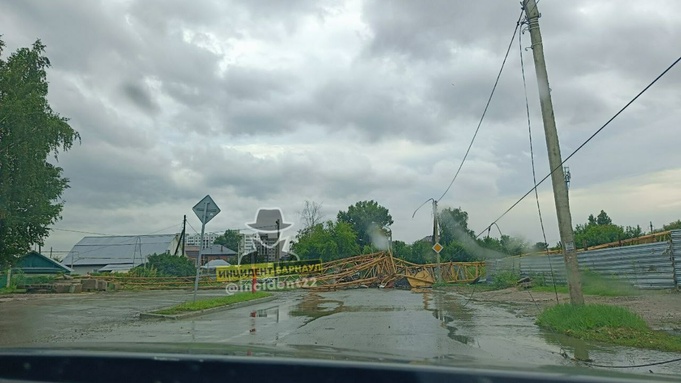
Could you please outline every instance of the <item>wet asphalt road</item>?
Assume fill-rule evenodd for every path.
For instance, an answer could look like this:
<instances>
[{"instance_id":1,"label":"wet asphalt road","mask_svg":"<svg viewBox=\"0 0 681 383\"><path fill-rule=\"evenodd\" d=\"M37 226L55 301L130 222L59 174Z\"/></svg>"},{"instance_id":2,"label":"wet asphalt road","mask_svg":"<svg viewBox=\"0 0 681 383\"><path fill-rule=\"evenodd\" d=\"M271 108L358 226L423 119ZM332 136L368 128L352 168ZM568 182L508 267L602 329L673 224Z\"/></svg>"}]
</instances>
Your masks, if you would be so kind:
<instances>
[{"instance_id":1,"label":"wet asphalt road","mask_svg":"<svg viewBox=\"0 0 681 383\"><path fill-rule=\"evenodd\" d=\"M494 360L505 364L542 365L570 365L574 363L561 356L561 350L586 356L601 364L616 365L644 363L680 357L676 354L589 344L545 333L535 326L532 318L498 304L466 303L466 297L452 293L435 292L428 290L421 292L386 289L360 289L331 292L279 292L276 300L247 307L225 310L197 317L180 320L144 320L137 318L140 312L165 307L191 299L192 293L172 291L121 292L33 297L0 303L0 347L21 347L47 343L60 344L100 342L202 343L259 346L305 350L334 350L361 355L386 356L397 355L415 360ZM670 364L651 368L654 372L681 374L681 364ZM224 291L200 291L201 297L222 296ZM647 373L649 368L633 370Z\"/></svg>"}]
</instances>

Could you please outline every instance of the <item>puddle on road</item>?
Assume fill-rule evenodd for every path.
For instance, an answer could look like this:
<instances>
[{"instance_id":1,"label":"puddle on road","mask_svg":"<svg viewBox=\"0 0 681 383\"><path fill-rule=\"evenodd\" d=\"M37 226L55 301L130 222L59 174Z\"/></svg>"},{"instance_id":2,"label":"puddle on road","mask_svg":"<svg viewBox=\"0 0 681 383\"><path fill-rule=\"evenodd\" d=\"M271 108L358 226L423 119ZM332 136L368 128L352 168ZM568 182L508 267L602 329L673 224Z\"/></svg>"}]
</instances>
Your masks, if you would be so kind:
<instances>
[{"instance_id":1,"label":"puddle on road","mask_svg":"<svg viewBox=\"0 0 681 383\"><path fill-rule=\"evenodd\" d=\"M290 312L290 315L298 317L303 316L308 318L305 323L308 323L313 320L340 312L343 306L343 301L326 299L315 293L310 293L305 295L301 302L296 305Z\"/></svg>"},{"instance_id":2,"label":"puddle on road","mask_svg":"<svg viewBox=\"0 0 681 383\"><path fill-rule=\"evenodd\" d=\"M532 317L512 306L495 303L469 302L467 297L451 293L426 290L410 293L420 297L422 309L430 312L442 328L446 330L446 336L455 342L480 349L502 360L517 361L551 365L575 365L574 359L585 361L593 360L596 364L607 365L620 365L645 363L679 357L676 354L622 347L586 342L561 335L549 333L538 328L533 322ZM399 304L370 306L365 304L355 305L346 305L343 300L328 298L318 293L310 292L298 300L250 312L249 333L256 334L257 318L269 318L262 324L267 327L270 320L277 323L290 318L298 317L304 321L298 326L303 326L319 318L345 312L369 313L413 310L419 308ZM681 366L660 366L653 371L668 373L681 373ZM275 342L288 333L274 334ZM335 331L335 328L329 327L323 331ZM258 323L257 332L262 330ZM567 355L570 359L565 358L560 354ZM647 368L638 372L648 372Z\"/></svg>"},{"instance_id":3,"label":"puddle on road","mask_svg":"<svg viewBox=\"0 0 681 383\"><path fill-rule=\"evenodd\" d=\"M441 292L425 291L420 293L423 297L423 306L425 310L431 311L433 315L448 332L448 337L458 342L483 349L495 355L506 356L513 352L513 357L530 361L551 360L567 365L576 365L575 360L591 362L602 365L631 365L647 363L679 357L679 354L650 350L646 350L589 342L542 330L534 324L533 318L510 306L479 302L470 305L466 304L467 297L456 294ZM658 373L681 374L681 365L662 365L650 370ZM649 373L649 368L629 369L633 372Z\"/></svg>"},{"instance_id":4,"label":"puddle on road","mask_svg":"<svg viewBox=\"0 0 681 383\"><path fill-rule=\"evenodd\" d=\"M343 301L324 298L316 293L308 293L298 305L290 311L290 316L301 316L308 317L306 324L316 319L342 312L379 312L406 311L405 307L383 306L351 306L345 305Z\"/></svg>"}]
</instances>

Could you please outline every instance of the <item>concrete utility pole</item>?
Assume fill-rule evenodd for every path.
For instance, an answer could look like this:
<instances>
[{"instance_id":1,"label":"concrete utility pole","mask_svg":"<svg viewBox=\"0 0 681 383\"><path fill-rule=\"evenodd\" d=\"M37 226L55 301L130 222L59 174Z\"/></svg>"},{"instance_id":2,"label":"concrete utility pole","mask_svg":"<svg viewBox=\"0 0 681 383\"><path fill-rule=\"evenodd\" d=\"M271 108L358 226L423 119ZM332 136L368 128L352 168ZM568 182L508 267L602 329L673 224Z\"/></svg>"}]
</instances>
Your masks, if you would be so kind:
<instances>
[{"instance_id":1,"label":"concrete utility pole","mask_svg":"<svg viewBox=\"0 0 681 383\"><path fill-rule=\"evenodd\" d=\"M275 262L279 262L280 254L280 247L279 243L280 237L280 220L278 219L276 221L275 220L277 233L276 242L277 240L276 245Z\"/></svg>"},{"instance_id":2,"label":"concrete utility pole","mask_svg":"<svg viewBox=\"0 0 681 383\"><path fill-rule=\"evenodd\" d=\"M562 162L551 97L547 72L546 68L541 35L538 20L540 16L535 0L524 0L523 4L531 37L532 47L540 98L541 109L547 144L550 168L554 170L551 175L560 235L562 243L571 303L576 306L584 304L579 271L570 211L568 193Z\"/></svg>"},{"instance_id":3,"label":"concrete utility pole","mask_svg":"<svg viewBox=\"0 0 681 383\"><path fill-rule=\"evenodd\" d=\"M439 242L439 238L438 215L437 202L434 198L432 201L433 207L433 215L434 219L433 226L433 245L438 244ZM441 282L441 265L440 253L434 250L436 254L436 282Z\"/></svg>"}]
</instances>

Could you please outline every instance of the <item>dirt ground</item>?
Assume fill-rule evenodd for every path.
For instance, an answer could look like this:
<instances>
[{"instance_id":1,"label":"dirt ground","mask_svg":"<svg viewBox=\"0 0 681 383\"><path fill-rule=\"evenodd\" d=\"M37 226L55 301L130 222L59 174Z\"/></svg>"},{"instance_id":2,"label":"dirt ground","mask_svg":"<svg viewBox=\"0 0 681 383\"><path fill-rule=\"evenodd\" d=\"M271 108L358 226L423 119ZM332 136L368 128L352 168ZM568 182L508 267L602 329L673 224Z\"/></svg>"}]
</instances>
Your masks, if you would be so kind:
<instances>
[{"instance_id":1,"label":"dirt ground","mask_svg":"<svg viewBox=\"0 0 681 383\"><path fill-rule=\"evenodd\" d=\"M681 331L681 293L668 291L643 291L640 295L611 297L585 295L585 303L595 303L608 304L626 307L637 313L654 329L672 331ZM457 292L471 298L471 302L495 302L507 304L523 309L528 315L536 315L539 308L547 307L556 303L556 293L538 292L513 288L491 291L475 291L471 288L457 290ZM569 303L569 294L558 293L558 298L561 303Z\"/></svg>"}]
</instances>

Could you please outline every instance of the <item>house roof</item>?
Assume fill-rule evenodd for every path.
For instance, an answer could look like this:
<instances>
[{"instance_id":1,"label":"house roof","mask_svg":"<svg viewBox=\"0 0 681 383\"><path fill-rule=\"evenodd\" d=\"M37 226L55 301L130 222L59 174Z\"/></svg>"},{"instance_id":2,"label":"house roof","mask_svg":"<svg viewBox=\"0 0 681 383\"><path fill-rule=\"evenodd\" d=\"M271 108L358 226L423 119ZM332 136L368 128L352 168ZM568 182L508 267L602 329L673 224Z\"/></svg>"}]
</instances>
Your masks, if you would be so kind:
<instances>
[{"instance_id":1,"label":"house roof","mask_svg":"<svg viewBox=\"0 0 681 383\"><path fill-rule=\"evenodd\" d=\"M171 246L179 234L158 234L156 235L124 236L89 236L82 239L76 244L62 262L63 265L72 266L82 266L89 265L100 266L119 264L125 264L138 265L144 263L148 255L166 253L164 252L172 251Z\"/></svg>"},{"instance_id":2,"label":"house roof","mask_svg":"<svg viewBox=\"0 0 681 383\"><path fill-rule=\"evenodd\" d=\"M58 262L35 251L31 251L19 259L15 267L22 270L24 273L31 274L37 274L70 273L74 271L71 268L63 265Z\"/></svg>"},{"instance_id":3,"label":"house roof","mask_svg":"<svg viewBox=\"0 0 681 383\"><path fill-rule=\"evenodd\" d=\"M202 255L236 255L236 252L233 250L228 248L221 245L213 245L209 247L204 249L203 248Z\"/></svg>"},{"instance_id":4,"label":"house roof","mask_svg":"<svg viewBox=\"0 0 681 383\"><path fill-rule=\"evenodd\" d=\"M103 267L97 270L99 272L120 272L124 273L129 271L133 268L133 264L131 263L127 263L129 264L110 264Z\"/></svg>"},{"instance_id":5,"label":"house roof","mask_svg":"<svg viewBox=\"0 0 681 383\"><path fill-rule=\"evenodd\" d=\"M214 269L219 266L230 266L231 264L221 259L216 259L210 261L200 268L207 269Z\"/></svg>"}]
</instances>

